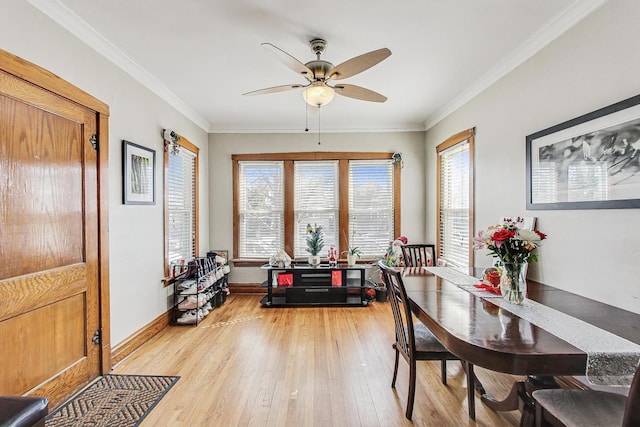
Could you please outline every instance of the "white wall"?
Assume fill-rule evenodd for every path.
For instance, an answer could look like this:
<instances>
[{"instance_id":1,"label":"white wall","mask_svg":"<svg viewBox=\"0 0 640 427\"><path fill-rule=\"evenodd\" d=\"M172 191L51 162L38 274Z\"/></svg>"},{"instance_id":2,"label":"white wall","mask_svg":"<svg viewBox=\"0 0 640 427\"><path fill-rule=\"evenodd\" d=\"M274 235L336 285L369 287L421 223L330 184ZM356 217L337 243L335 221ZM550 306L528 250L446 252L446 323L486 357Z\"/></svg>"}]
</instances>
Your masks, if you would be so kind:
<instances>
[{"instance_id":1,"label":"white wall","mask_svg":"<svg viewBox=\"0 0 640 427\"><path fill-rule=\"evenodd\" d=\"M164 127L173 129L201 148L202 165L200 175L201 218L208 218L207 133L122 71L25 1L1 0L2 22L0 26L0 47L5 50L52 72L109 105L110 109L109 130L109 201L111 324L111 341L114 346L168 310L169 305L168 291L162 285L164 259L162 162L163 146L161 131ZM123 138L156 151L156 204L152 206L122 205L121 150ZM202 251L208 247L208 222L202 221L200 244Z\"/></svg>"},{"instance_id":2,"label":"white wall","mask_svg":"<svg viewBox=\"0 0 640 427\"><path fill-rule=\"evenodd\" d=\"M232 165L231 154L281 152L335 151L372 152L402 152L405 165L401 171L401 230L410 242L424 242L426 234L424 221L425 211L424 188L426 177L424 163L424 132L400 132L396 133L357 133L321 134L321 145L318 145L317 133L301 134L210 134L209 142L210 213L211 217L210 234L210 242L216 249L233 249ZM244 267L233 267L229 278L230 282L255 284L266 280L266 274L258 268Z\"/></svg>"},{"instance_id":3,"label":"white wall","mask_svg":"<svg viewBox=\"0 0 640 427\"><path fill-rule=\"evenodd\" d=\"M428 170L435 171L435 146L451 135L465 129L476 127L475 151L475 231L494 224L500 216L528 215L538 217L538 228L549 235L539 252L540 262L529 269L529 277L540 282L635 312L640 313L640 287L637 280L640 275L640 229L636 222L640 215L638 209L560 210L525 211L525 136L638 94L640 90L640 39L637 32L640 2L633 0L616 0L607 4L473 100L429 130L426 137ZM427 209L428 239L434 240L435 210ZM429 173L427 186L429 206L435 206L434 176ZM492 259L483 252L477 252L475 266L489 266Z\"/></svg>"}]
</instances>

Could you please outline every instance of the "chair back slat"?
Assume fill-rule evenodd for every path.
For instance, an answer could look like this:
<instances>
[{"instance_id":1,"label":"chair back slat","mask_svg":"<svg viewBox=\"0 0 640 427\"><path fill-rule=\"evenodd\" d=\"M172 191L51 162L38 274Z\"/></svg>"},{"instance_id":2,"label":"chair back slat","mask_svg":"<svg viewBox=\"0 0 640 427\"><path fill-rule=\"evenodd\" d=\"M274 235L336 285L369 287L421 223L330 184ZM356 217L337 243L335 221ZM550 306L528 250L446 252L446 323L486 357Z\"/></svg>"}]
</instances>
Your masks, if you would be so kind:
<instances>
[{"instance_id":1,"label":"chair back slat","mask_svg":"<svg viewBox=\"0 0 640 427\"><path fill-rule=\"evenodd\" d=\"M409 244L401 246L404 260L404 265L408 267L431 266L435 265L435 245L431 244Z\"/></svg>"},{"instance_id":2,"label":"chair back slat","mask_svg":"<svg viewBox=\"0 0 640 427\"><path fill-rule=\"evenodd\" d=\"M396 345L406 358L413 358L415 353L415 340L412 314L407 302L407 297L401 273L379 261L382 278L387 288L395 324L396 340Z\"/></svg>"}]
</instances>

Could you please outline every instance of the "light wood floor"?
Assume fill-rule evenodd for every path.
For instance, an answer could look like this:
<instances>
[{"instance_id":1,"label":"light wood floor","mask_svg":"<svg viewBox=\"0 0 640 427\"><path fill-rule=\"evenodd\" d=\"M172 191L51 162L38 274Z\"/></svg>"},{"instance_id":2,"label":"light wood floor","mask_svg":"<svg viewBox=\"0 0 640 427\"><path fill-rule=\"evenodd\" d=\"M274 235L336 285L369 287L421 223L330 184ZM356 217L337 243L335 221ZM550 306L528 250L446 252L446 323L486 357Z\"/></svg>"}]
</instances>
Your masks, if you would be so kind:
<instances>
[{"instance_id":1,"label":"light wood floor","mask_svg":"<svg viewBox=\"0 0 640 427\"><path fill-rule=\"evenodd\" d=\"M464 371L456 360L448 363L448 386L441 385L439 374L439 362L419 362L413 424L404 417L407 393L408 367L401 359L396 389L391 389L394 355L392 348L393 321L388 303L375 303L367 307L345 308L261 308L258 295L230 295L224 305L212 311L199 326L174 326L167 328L114 368L113 374L177 375L182 377L143 422L141 426L350 426L513 426L519 423L518 411L498 414L487 408L476 398L476 422L468 419ZM505 397L513 377L476 368L477 373L486 388L497 397Z\"/></svg>"}]
</instances>

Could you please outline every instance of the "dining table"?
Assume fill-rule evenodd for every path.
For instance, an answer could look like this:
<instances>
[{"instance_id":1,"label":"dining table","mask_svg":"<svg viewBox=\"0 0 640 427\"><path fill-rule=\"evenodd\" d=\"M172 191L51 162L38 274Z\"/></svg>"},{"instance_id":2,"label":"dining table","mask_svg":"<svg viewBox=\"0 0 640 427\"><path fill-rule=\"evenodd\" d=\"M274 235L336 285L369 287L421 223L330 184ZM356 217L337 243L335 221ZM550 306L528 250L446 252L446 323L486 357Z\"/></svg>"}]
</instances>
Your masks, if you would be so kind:
<instances>
[{"instance_id":1,"label":"dining table","mask_svg":"<svg viewBox=\"0 0 640 427\"><path fill-rule=\"evenodd\" d=\"M506 398L497 401L477 380L476 388L484 404L496 411L509 411L518 409L522 412L521 425L528 426L534 423L534 402L530 394L538 388L559 388L556 378L577 376L617 384L625 384L623 380L629 381L627 366L622 374L609 366L619 367L617 356L635 367L640 359L640 315L546 285L528 280L524 307L514 307L502 299L499 293L489 292L481 285L482 269L475 268L427 267L402 268L402 276L412 313L424 323L451 353L470 364L490 370L523 377L514 383ZM548 316L547 323L538 320Z\"/></svg>"}]
</instances>

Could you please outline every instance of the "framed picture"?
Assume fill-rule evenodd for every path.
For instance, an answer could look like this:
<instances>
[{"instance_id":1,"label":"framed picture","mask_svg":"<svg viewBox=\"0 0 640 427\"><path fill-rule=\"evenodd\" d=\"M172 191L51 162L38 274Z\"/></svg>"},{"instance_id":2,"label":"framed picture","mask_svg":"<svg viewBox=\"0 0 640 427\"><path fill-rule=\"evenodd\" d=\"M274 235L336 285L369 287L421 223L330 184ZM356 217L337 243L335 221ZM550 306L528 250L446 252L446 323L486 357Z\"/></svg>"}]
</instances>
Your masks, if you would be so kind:
<instances>
[{"instance_id":1,"label":"framed picture","mask_svg":"<svg viewBox=\"0 0 640 427\"><path fill-rule=\"evenodd\" d=\"M614 208L640 208L640 94L625 100L530 135L526 136L526 163L527 209L591 209Z\"/></svg>"},{"instance_id":2,"label":"framed picture","mask_svg":"<svg viewBox=\"0 0 640 427\"><path fill-rule=\"evenodd\" d=\"M155 204L155 151L131 142L123 140L123 204Z\"/></svg>"}]
</instances>

